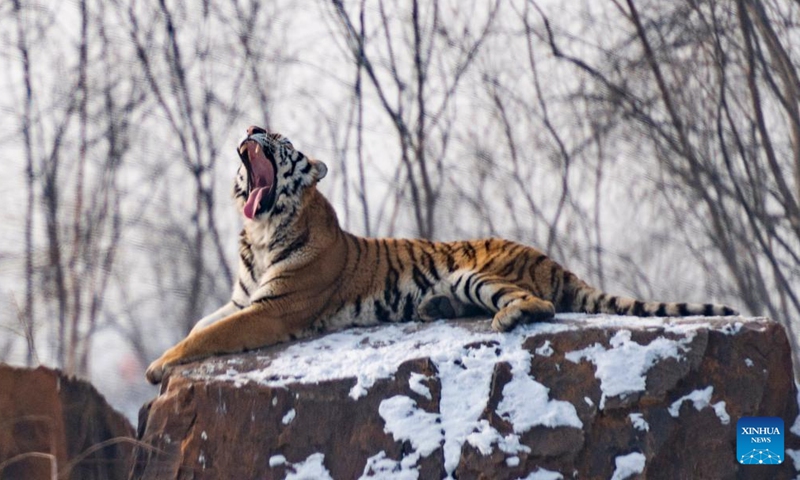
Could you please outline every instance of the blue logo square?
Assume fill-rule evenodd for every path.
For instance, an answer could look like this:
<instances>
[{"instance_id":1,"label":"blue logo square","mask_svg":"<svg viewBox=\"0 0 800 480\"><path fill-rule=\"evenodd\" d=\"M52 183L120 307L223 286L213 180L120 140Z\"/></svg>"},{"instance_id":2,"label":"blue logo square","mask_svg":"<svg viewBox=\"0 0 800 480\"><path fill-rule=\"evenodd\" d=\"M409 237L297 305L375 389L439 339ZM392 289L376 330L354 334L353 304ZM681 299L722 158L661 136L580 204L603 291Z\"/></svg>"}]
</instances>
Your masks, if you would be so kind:
<instances>
[{"instance_id":1,"label":"blue logo square","mask_svg":"<svg viewBox=\"0 0 800 480\"><path fill-rule=\"evenodd\" d=\"M776 417L742 417L737 422L737 460L740 464L755 465L781 464L784 459L784 423L782 418Z\"/></svg>"}]
</instances>

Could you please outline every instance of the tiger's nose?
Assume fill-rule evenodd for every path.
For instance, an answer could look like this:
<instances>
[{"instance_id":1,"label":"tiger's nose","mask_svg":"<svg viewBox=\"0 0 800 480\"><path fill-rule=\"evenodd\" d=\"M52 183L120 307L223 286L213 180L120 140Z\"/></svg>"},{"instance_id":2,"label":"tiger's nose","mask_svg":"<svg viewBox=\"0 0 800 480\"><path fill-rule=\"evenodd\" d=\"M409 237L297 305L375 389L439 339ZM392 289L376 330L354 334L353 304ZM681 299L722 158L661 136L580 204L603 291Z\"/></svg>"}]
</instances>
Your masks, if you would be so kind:
<instances>
[{"instance_id":1,"label":"tiger's nose","mask_svg":"<svg viewBox=\"0 0 800 480\"><path fill-rule=\"evenodd\" d=\"M260 127L256 126L249 126L247 130L247 135L250 136L256 134L266 134L267 132L266 130Z\"/></svg>"}]
</instances>

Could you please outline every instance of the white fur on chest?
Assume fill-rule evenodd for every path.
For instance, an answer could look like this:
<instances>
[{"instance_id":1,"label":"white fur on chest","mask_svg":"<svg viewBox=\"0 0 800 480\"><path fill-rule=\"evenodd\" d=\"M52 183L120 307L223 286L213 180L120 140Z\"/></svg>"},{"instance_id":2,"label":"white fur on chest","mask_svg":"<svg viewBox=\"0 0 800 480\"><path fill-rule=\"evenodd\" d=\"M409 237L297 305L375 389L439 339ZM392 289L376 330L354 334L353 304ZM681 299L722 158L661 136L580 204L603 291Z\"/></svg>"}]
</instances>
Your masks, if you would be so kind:
<instances>
[{"instance_id":1,"label":"white fur on chest","mask_svg":"<svg viewBox=\"0 0 800 480\"><path fill-rule=\"evenodd\" d=\"M280 248L268 248L273 238L277 233L277 223L246 221L245 226L252 256L253 275L256 280L250 289L250 299L251 303L263 298L281 294L281 288L282 282L271 282L275 278L280 277L282 272L296 268L298 263L303 263L306 259L307 254L300 250L282 258L279 263L275 262L279 255L285 255Z\"/></svg>"}]
</instances>

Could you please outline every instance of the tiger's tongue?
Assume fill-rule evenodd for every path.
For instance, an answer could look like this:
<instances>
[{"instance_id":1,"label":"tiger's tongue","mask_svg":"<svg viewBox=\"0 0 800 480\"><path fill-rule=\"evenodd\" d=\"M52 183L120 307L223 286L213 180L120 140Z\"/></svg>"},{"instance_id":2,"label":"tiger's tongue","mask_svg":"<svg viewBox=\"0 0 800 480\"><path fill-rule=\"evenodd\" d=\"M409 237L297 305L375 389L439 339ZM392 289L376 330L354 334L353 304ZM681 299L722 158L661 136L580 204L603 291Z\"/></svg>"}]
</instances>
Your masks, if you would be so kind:
<instances>
[{"instance_id":1,"label":"tiger's tongue","mask_svg":"<svg viewBox=\"0 0 800 480\"><path fill-rule=\"evenodd\" d=\"M268 190L268 187L261 187L253 189L250 194L245 204L243 211L245 217L252 220L255 215L259 205L260 205L263 194Z\"/></svg>"},{"instance_id":2,"label":"tiger's tongue","mask_svg":"<svg viewBox=\"0 0 800 480\"><path fill-rule=\"evenodd\" d=\"M246 218L253 219L259 212L260 205L265 194L269 194L274 185L275 177L275 173L272 164L266 157L260 144L252 139L247 142L247 153L250 164L252 177L252 189L243 209L243 212Z\"/></svg>"}]
</instances>

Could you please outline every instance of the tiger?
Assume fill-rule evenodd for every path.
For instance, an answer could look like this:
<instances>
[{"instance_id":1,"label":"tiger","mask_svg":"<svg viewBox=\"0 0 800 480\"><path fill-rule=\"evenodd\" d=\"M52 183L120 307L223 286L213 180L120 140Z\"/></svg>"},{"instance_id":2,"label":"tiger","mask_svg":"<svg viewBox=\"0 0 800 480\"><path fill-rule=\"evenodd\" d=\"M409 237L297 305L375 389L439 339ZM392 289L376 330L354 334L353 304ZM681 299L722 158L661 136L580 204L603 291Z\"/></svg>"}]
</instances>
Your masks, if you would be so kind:
<instances>
[{"instance_id":1,"label":"tiger","mask_svg":"<svg viewBox=\"0 0 800 480\"><path fill-rule=\"evenodd\" d=\"M505 333L517 325L551 320L559 312L637 316L727 316L739 314L729 306L710 304L649 302L610 294L593 287L536 248L500 238L439 242L422 239L364 238L343 230L332 205L316 187L329 171L325 164L302 153L284 136L252 125L237 149L241 162L234 183L234 200L245 221L239 237L238 273L229 302L197 323L187 336L147 367L146 377L152 384L160 383L169 367L210 356L246 351L352 327L365 327L394 322L429 321L461 317L492 316L491 329Z\"/></svg>"}]
</instances>

